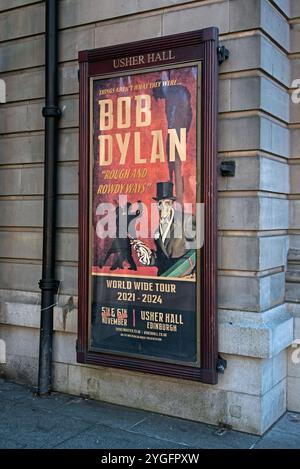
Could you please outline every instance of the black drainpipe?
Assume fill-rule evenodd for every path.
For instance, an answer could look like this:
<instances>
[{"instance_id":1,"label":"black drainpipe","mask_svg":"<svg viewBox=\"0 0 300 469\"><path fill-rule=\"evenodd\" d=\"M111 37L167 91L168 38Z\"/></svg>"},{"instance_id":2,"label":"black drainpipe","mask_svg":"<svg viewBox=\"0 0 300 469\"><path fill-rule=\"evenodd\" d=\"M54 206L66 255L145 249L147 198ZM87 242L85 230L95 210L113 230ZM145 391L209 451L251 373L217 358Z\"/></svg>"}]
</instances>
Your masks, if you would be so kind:
<instances>
[{"instance_id":1,"label":"black drainpipe","mask_svg":"<svg viewBox=\"0 0 300 469\"><path fill-rule=\"evenodd\" d=\"M44 149L45 153L44 174L44 209L43 232L43 255L42 278L38 283L41 290L41 312L40 335L39 367L38 384L38 395L44 395L50 393L52 381L52 352L53 330L53 308L59 283L55 278L55 246L56 224L56 184L57 176L56 165L58 150L58 122L61 112L58 106L58 6L58 0L45 0L46 12L46 33L45 58L46 62L45 75L45 106L42 111L45 121L45 138Z\"/></svg>"}]
</instances>

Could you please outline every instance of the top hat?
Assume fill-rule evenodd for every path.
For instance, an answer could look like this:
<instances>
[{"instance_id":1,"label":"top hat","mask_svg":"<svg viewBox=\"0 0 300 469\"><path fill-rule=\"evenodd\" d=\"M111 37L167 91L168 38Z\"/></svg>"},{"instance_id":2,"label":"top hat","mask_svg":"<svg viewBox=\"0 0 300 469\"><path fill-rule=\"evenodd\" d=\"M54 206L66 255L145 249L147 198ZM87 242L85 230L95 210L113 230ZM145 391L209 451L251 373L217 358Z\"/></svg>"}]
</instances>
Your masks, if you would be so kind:
<instances>
[{"instance_id":1,"label":"top hat","mask_svg":"<svg viewBox=\"0 0 300 469\"><path fill-rule=\"evenodd\" d=\"M173 183L171 182L158 182L157 185L157 196L152 198L157 201L164 199L176 200L176 197L174 197L173 192Z\"/></svg>"}]
</instances>

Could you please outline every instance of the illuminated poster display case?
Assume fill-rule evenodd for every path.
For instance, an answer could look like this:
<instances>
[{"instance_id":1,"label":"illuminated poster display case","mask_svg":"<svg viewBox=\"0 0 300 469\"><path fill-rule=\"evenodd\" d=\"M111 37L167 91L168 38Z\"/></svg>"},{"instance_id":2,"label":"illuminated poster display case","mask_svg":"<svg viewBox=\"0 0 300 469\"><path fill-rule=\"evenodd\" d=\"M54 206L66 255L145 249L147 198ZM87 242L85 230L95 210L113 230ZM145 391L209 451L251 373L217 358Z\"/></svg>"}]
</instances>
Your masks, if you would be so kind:
<instances>
[{"instance_id":1,"label":"illuminated poster display case","mask_svg":"<svg viewBox=\"0 0 300 469\"><path fill-rule=\"evenodd\" d=\"M215 27L203 30L105 48L80 52L80 174L79 207L79 307L77 358L79 362L138 371L200 381L213 384L217 383L217 316L216 294L217 244L216 188L218 50L218 31Z\"/></svg>"}]
</instances>

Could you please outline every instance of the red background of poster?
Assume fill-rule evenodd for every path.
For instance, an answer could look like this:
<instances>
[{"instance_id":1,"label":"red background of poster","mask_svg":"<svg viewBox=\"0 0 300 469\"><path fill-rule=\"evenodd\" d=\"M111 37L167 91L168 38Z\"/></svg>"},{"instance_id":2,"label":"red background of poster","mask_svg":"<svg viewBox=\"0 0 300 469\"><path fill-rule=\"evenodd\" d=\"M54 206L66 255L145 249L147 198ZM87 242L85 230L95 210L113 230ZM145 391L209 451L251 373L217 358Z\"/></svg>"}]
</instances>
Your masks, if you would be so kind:
<instances>
[{"instance_id":1,"label":"red background of poster","mask_svg":"<svg viewBox=\"0 0 300 469\"><path fill-rule=\"evenodd\" d=\"M158 80L176 80L176 84L185 86L191 94L191 104L193 116L190 128L187 137L187 154L186 161L182 163L182 175L184 179L184 203L192 203L195 208L196 196L196 127L197 105L197 78L198 68L193 66L168 70L129 75L98 80L94 80L93 101L94 106L93 113L93 153L94 157L93 174L93 197L92 201L93 247L92 263L93 261L93 273L130 274L134 273L126 268L116 270L112 273L110 267L113 261L113 255L108 261L108 265L102 268L99 267L100 260L104 257L112 242L110 238L100 239L96 234L96 225L100 218L96 213L96 209L99 203L107 202L112 203L118 199L119 194L97 195L99 184L135 183L146 183L146 189L144 193L126 194L129 202L134 203L140 200L148 207L149 236L145 237L137 236L153 250L155 246L150 234L151 222L156 228L158 221L158 211L155 220L150 220L151 211L150 207L156 194L156 186L157 182L169 181L168 158L166 151L166 141L168 125L165 109L165 99L155 100L151 89L142 89L138 91L130 91L100 94L100 90L116 89L122 87L141 85L148 83L153 83ZM99 99L113 99L115 118L116 122L116 102L118 97L125 96L134 97L139 94L150 94L151 98L152 120L150 125L146 127L135 127L135 100L132 98L131 113L131 127L126 129L117 129L115 121L113 129L102 133L113 135L114 142L113 153L113 164L103 167L99 167L99 108L98 103ZM131 168L148 169L147 177L138 179L134 181L129 179L118 179L104 180L103 170L122 169L133 169ZM152 141L151 130L162 130L166 158L165 162L150 163ZM114 137L115 133L121 133L123 137L128 131L131 135L126 162L122 167L119 162L120 151ZM147 159L147 164L135 164L133 152L133 136L135 131L141 133L141 157ZM156 267L141 266L133 250L133 256L138 269L133 275L149 276L156 275ZM134 205L132 211L138 208Z\"/></svg>"}]
</instances>

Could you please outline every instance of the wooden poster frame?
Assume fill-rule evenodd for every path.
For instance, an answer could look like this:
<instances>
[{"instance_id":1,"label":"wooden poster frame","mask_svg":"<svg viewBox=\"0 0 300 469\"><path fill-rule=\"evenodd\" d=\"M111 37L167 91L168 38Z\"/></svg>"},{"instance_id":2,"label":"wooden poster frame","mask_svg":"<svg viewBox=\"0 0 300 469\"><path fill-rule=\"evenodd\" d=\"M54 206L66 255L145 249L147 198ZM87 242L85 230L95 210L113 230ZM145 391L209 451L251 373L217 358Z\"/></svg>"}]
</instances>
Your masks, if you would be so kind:
<instances>
[{"instance_id":1,"label":"wooden poster frame","mask_svg":"<svg viewBox=\"0 0 300 469\"><path fill-rule=\"evenodd\" d=\"M79 306L77 354L77 362L156 374L216 384L217 378L218 345L217 332L217 164L216 160L217 152L218 71L218 28L208 28L202 30L92 50L79 52L80 110L80 149L79 182L79 284L78 302ZM204 205L204 244L201 250L201 262L200 279L197 287L200 292L200 346L201 366L197 367L142 358L90 351L88 338L89 318L90 236L89 214L90 208L90 135L90 77L116 73L114 59L128 58L121 72L147 69L147 65L129 58L140 56L146 56L153 53L158 54L161 59L159 65L174 65L195 62L201 63L202 76L201 117L198 130L201 136L201 201ZM172 54L163 53L171 50Z\"/></svg>"}]
</instances>

